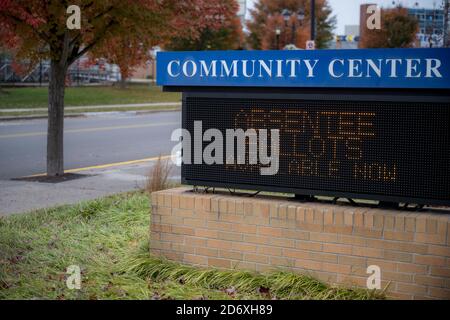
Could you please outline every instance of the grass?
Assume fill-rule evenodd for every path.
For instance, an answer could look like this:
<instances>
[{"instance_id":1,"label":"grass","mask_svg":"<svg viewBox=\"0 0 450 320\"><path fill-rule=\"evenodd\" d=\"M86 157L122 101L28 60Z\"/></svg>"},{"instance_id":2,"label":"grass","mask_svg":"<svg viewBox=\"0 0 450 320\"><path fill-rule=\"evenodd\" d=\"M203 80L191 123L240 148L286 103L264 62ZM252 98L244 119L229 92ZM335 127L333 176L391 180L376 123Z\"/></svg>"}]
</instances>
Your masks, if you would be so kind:
<instances>
[{"instance_id":1,"label":"grass","mask_svg":"<svg viewBox=\"0 0 450 320\"><path fill-rule=\"evenodd\" d=\"M113 196L76 205L59 207L0 219L0 299L272 299L363 299L384 298L381 294L372 291L331 287L308 276L282 271L276 271L264 274L242 271L223 271L212 269L201 269L183 265L148 255L149 203L147 195L141 191ZM66 287L66 268L70 265L80 265L82 276L81 290L71 290Z\"/></svg>"},{"instance_id":2,"label":"grass","mask_svg":"<svg viewBox=\"0 0 450 320\"><path fill-rule=\"evenodd\" d=\"M145 85L131 85L124 89L112 86L104 87L95 86L87 87L67 87L65 93L65 106L72 106L103 105L114 104L150 103L152 102L177 102L181 100L180 93L162 92L161 87ZM33 108L48 108L48 87L25 87L23 88L3 88L4 92L0 93L0 109Z\"/></svg>"},{"instance_id":3,"label":"grass","mask_svg":"<svg viewBox=\"0 0 450 320\"><path fill-rule=\"evenodd\" d=\"M153 192L165 189L167 189L169 185L169 180L168 180L171 170L172 172L172 167L170 164L169 159L162 159L161 154L157 160L155 164L151 168L149 174L147 175L147 179L145 187L145 190L150 194Z\"/></svg>"}]
</instances>

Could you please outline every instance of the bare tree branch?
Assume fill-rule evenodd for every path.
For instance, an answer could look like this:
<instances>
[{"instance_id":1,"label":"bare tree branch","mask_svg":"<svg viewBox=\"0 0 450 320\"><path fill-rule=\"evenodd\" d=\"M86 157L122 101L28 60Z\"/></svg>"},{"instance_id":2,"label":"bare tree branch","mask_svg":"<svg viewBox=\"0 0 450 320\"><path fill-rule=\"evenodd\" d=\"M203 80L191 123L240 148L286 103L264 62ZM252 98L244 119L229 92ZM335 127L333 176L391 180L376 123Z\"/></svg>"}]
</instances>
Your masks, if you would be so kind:
<instances>
[{"instance_id":1,"label":"bare tree branch","mask_svg":"<svg viewBox=\"0 0 450 320\"><path fill-rule=\"evenodd\" d=\"M97 33L95 38L80 51L73 56L69 58L68 63L69 66L71 64L90 50L103 38L109 28L117 22L114 20L110 20L101 31Z\"/></svg>"}]
</instances>

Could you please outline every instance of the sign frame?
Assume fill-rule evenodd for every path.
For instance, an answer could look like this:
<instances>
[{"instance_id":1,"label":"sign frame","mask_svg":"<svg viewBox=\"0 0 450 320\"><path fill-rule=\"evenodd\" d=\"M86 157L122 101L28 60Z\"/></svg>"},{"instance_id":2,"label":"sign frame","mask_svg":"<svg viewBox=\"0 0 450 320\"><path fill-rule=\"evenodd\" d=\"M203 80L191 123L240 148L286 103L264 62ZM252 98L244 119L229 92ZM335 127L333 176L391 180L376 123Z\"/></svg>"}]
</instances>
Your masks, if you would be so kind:
<instances>
[{"instance_id":1,"label":"sign frame","mask_svg":"<svg viewBox=\"0 0 450 320\"><path fill-rule=\"evenodd\" d=\"M325 88L380 88L403 89L450 89L450 48L429 48L417 49L367 49L345 50L294 50L262 51L203 51L181 52L157 52L157 84L162 86L231 87Z\"/></svg>"},{"instance_id":2,"label":"sign frame","mask_svg":"<svg viewBox=\"0 0 450 320\"><path fill-rule=\"evenodd\" d=\"M186 129L186 99L194 97L207 98L225 98L242 99L247 98L277 100L281 99L290 100L309 100L332 101L346 97L345 101L350 101L359 102L363 101L374 102L413 102L436 103L449 103L450 99L450 92L443 93L442 91L417 92L392 90L381 90L374 92L373 90L361 89L356 92L350 89L344 90L334 90L330 93L324 95L324 90L315 89L293 90L293 88L287 88L283 90L276 88L265 89L261 88L255 88L249 91L244 88L239 89L226 87L220 88L203 88L192 87L183 89L182 100L183 104L182 113L182 128ZM182 184L223 188L251 190L273 192L291 193L304 196L321 196L369 200L393 203L411 203L422 205L450 206L450 194L448 199L431 199L423 197L408 197L393 195L335 191L303 188L296 188L267 185L258 185L242 183L227 183L219 181L207 181L186 178L184 173L183 164L181 168L181 180ZM166 88L166 91L177 91L182 88Z\"/></svg>"},{"instance_id":3,"label":"sign frame","mask_svg":"<svg viewBox=\"0 0 450 320\"><path fill-rule=\"evenodd\" d=\"M157 76L157 84L163 86L163 91L172 92L182 92L182 128L187 128L187 99L194 97L225 99L230 98L237 99L296 100L333 101L378 102L403 103L407 102L416 103L441 103L450 109L450 58L443 61L445 70L443 79L439 82L432 79L420 79L405 83L381 79L366 81L342 81L330 84L327 80L319 79L312 82L306 82L306 78L301 81L282 82L275 82L271 79L263 79L259 82L243 82L238 79L226 78L219 81L197 81L193 79L185 79L174 81L167 79L166 71L168 58L183 61L208 57L212 59L218 59L222 57L232 58L237 56L247 58L270 57L274 58L279 57L326 57L344 55L350 55L357 58L359 54L366 57L373 57L377 54L395 56L405 55L414 60L415 55L422 56L426 55L430 56L438 52L440 56L450 57L450 48L445 49L411 49L335 50L261 51L229 51L189 52L164 52L158 53ZM436 197L432 198L412 196L404 196L358 192L357 187L349 192L289 187L278 185L261 185L242 183L231 183L220 181L205 181L198 179L187 178L184 173L183 164L181 170L182 183L199 186L247 189L260 191L285 192L308 196L325 196L366 199L383 202L404 203L413 203L421 205L437 205L450 206L450 194L444 199Z\"/></svg>"}]
</instances>

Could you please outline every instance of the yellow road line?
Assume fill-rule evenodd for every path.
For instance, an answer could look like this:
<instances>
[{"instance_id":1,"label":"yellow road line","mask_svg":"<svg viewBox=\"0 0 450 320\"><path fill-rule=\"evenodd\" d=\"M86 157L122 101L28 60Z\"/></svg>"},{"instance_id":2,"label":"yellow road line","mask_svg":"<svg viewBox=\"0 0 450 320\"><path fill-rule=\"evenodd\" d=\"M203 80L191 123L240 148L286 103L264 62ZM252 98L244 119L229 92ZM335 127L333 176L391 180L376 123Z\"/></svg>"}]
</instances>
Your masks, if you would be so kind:
<instances>
[{"instance_id":1,"label":"yellow road line","mask_svg":"<svg viewBox=\"0 0 450 320\"><path fill-rule=\"evenodd\" d=\"M63 171L66 173L72 173L90 170L96 169L100 169L114 167L126 165L141 163L154 161L158 160L159 157L153 157L149 158L145 158L143 159L134 160L119 162L92 166L80 168L70 169ZM30 175L25 177L35 177L44 176L47 174L45 173L41 173L39 174ZM162 160L167 159L171 157L170 155L165 155L160 157Z\"/></svg>"},{"instance_id":2,"label":"yellow road line","mask_svg":"<svg viewBox=\"0 0 450 320\"><path fill-rule=\"evenodd\" d=\"M74 129L64 130L64 133L77 133L88 132L105 131L121 129L146 128L144 127L154 127L170 125L178 124L178 122L163 122L165 123L149 124L142 124L130 125L114 126L102 127L92 128ZM10 134L0 135L0 139L5 138L30 137L28 136L40 136L47 135L47 132L29 132L25 133Z\"/></svg>"}]
</instances>

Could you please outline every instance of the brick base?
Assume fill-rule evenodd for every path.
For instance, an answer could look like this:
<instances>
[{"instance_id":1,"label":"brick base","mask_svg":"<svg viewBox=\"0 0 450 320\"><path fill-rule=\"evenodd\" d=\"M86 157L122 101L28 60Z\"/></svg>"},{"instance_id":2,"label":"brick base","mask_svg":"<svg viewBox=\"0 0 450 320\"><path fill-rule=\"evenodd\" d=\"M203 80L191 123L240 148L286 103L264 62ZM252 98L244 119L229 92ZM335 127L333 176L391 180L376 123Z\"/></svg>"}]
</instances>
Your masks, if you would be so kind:
<instances>
[{"instance_id":1,"label":"brick base","mask_svg":"<svg viewBox=\"0 0 450 320\"><path fill-rule=\"evenodd\" d=\"M450 212L442 211L409 212L317 203L300 203L282 198L260 197L252 198L218 194L197 194L184 187L152 193L151 252L184 263L201 266L209 266L228 269L233 268L261 271L282 268L311 275L323 281L349 286L354 285L365 287L367 278L366 270L369 265L377 265L381 268L382 288L390 282L388 293L390 297L404 299L450 299Z\"/></svg>"}]
</instances>

